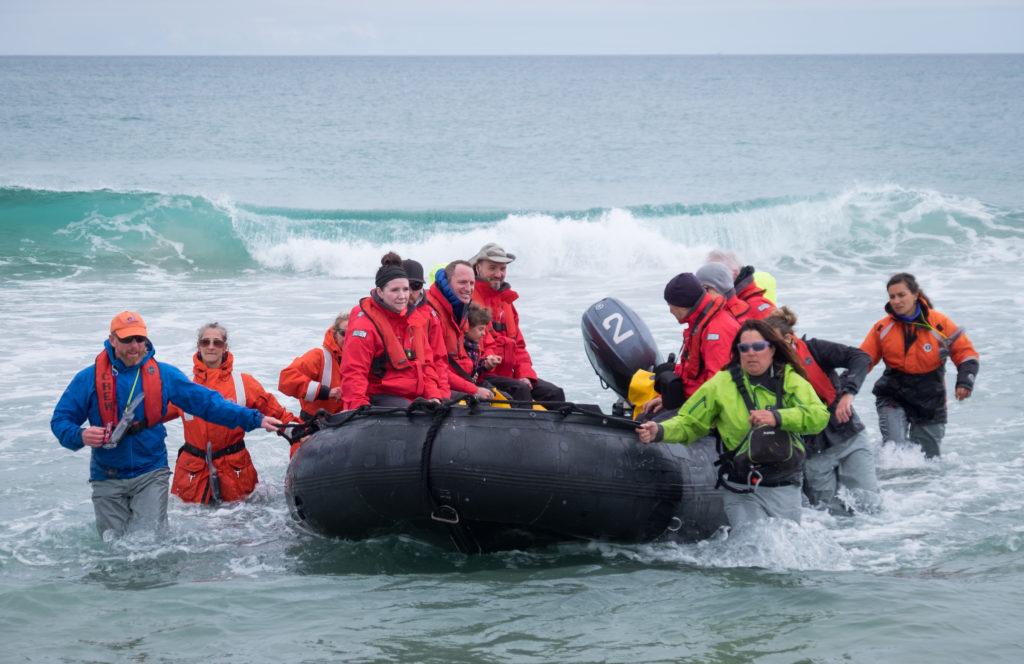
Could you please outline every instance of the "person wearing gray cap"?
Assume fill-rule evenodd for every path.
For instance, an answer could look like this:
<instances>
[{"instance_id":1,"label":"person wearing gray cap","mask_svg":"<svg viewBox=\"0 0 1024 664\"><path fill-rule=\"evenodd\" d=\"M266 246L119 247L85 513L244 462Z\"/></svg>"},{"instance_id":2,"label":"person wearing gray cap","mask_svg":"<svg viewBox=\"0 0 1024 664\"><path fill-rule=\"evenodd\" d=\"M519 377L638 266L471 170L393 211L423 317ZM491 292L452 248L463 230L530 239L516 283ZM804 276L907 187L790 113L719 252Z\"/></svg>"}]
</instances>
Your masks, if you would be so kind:
<instances>
[{"instance_id":1,"label":"person wearing gray cap","mask_svg":"<svg viewBox=\"0 0 1024 664\"><path fill-rule=\"evenodd\" d=\"M519 315L514 304L519 296L505 280L508 266L516 257L495 243L486 243L470 261L474 268L476 276L473 299L477 304L491 310L492 318L488 332L493 341L494 353L502 358L500 364L483 376L491 384L500 389L512 390L518 382L529 387L533 400L541 402L565 402L565 396L562 388L539 378L533 368L532 363L519 322Z\"/></svg>"},{"instance_id":2,"label":"person wearing gray cap","mask_svg":"<svg viewBox=\"0 0 1024 664\"><path fill-rule=\"evenodd\" d=\"M709 262L697 270L695 275L702 284L706 291L722 296L725 301L725 307L741 325L748 318L750 305L737 297L734 286L732 272L728 266L719 262Z\"/></svg>"}]
</instances>

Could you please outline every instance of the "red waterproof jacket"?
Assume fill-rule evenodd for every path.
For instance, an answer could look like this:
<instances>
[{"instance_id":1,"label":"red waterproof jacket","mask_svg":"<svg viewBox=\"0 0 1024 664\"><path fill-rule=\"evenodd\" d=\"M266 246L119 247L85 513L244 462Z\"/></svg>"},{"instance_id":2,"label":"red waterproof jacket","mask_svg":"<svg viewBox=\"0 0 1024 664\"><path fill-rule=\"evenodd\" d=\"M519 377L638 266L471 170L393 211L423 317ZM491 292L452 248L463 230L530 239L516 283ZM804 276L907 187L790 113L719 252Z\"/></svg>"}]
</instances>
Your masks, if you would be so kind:
<instances>
[{"instance_id":1,"label":"red waterproof jacket","mask_svg":"<svg viewBox=\"0 0 1024 664\"><path fill-rule=\"evenodd\" d=\"M444 399L450 398L451 388L449 378L449 370L448 357L446 349L443 322L437 313L429 304L425 296L415 305L410 305L411 315L422 318L427 326L428 344L432 352L439 391Z\"/></svg>"},{"instance_id":2,"label":"red waterproof jacket","mask_svg":"<svg viewBox=\"0 0 1024 664\"><path fill-rule=\"evenodd\" d=\"M749 305L749 309L747 313L747 318L758 319L764 319L776 308L775 304L764 296L764 289L761 289L751 278L750 283L746 284L742 289L737 289L736 297Z\"/></svg>"},{"instance_id":3,"label":"red waterproof jacket","mask_svg":"<svg viewBox=\"0 0 1024 664\"><path fill-rule=\"evenodd\" d=\"M434 352L429 343L426 319L421 316L393 312L380 304L372 296L361 299L359 312L350 319L341 365L343 404L345 410L369 404L371 395L388 394L412 400L419 397L443 399L435 368Z\"/></svg>"},{"instance_id":4,"label":"red waterproof jacket","mask_svg":"<svg viewBox=\"0 0 1024 664\"><path fill-rule=\"evenodd\" d=\"M750 318L750 306L746 301L739 299L735 294L726 300L725 307L741 325L745 321Z\"/></svg>"},{"instance_id":5,"label":"red waterproof jacket","mask_svg":"<svg viewBox=\"0 0 1024 664\"><path fill-rule=\"evenodd\" d=\"M520 296L506 283L499 289L494 289L487 281L477 280L472 301L491 310L492 321L488 328L489 339L487 352L501 356L502 360L499 365L487 373L499 376L537 380L537 375L533 368L530 355L526 348L525 340L519 325L519 316L513 303Z\"/></svg>"},{"instance_id":6,"label":"red waterproof jacket","mask_svg":"<svg viewBox=\"0 0 1024 664\"><path fill-rule=\"evenodd\" d=\"M207 443L211 444L213 463L220 480L221 500L232 501L244 499L253 491L258 481L257 473L244 442L244 431L240 428L230 429L190 415L173 405L168 408L168 414L180 415L183 420L185 444L179 450L173 477L171 492L186 502L210 503L209 472L205 457ZM220 367L213 369L205 366L198 353L193 357L193 382L215 391L226 399L287 423L296 421L295 416L290 413L251 375L233 372L233 354L228 352Z\"/></svg>"},{"instance_id":7,"label":"red waterproof jacket","mask_svg":"<svg viewBox=\"0 0 1024 664\"><path fill-rule=\"evenodd\" d=\"M471 394L476 393L477 385L469 378L474 372L473 361L465 351L464 338L467 325L465 321L456 322L452 306L435 282L427 292L427 302L436 315L441 324L445 371L449 386L453 390Z\"/></svg>"},{"instance_id":8,"label":"red waterproof jacket","mask_svg":"<svg viewBox=\"0 0 1024 664\"><path fill-rule=\"evenodd\" d=\"M684 397L688 398L706 381L728 364L731 351L731 345L740 325L725 307L725 302L721 296L706 292L695 305L684 322L688 325L683 334L683 345L679 354L679 361L674 370L682 378Z\"/></svg>"},{"instance_id":9,"label":"red waterproof jacket","mask_svg":"<svg viewBox=\"0 0 1024 664\"><path fill-rule=\"evenodd\" d=\"M293 360L291 364L280 372L278 388L281 392L299 400L301 410L309 415L315 415L321 408L330 413L340 412L342 408L341 400L328 398L330 390L341 385L341 374L340 369L342 350L336 342L332 327L325 332L322 346L310 350Z\"/></svg>"}]
</instances>

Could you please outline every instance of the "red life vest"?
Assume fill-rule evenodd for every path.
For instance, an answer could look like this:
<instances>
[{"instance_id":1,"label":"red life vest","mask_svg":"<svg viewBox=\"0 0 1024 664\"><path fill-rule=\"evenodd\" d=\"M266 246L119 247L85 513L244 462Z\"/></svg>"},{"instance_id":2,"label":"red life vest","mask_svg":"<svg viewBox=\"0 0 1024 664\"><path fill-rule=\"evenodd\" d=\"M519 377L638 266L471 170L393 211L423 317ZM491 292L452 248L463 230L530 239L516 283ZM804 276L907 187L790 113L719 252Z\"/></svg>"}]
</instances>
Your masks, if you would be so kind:
<instances>
[{"instance_id":1,"label":"red life vest","mask_svg":"<svg viewBox=\"0 0 1024 664\"><path fill-rule=\"evenodd\" d=\"M836 401L837 393L835 387L832 382L814 358L805 342L801 339L794 337L794 349L807 375L808 380L821 400L829 407Z\"/></svg>"},{"instance_id":2,"label":"red life vest","mask_svg":"<svg viewBox=\"0 0 1024 664\"><path fill-rule=\"evenodd\" d=\"M724 301L722 297L705 293L695 306L700 308L695 318L695 322L687 331L687 335L680 353L680 376L685 380L696 381L704 368L703 357L700 352L701 341L708 326L714 317L724 307Z\"/></svg>"},{"instance_id":3,"label":"red life vest","mask_svg":"<svg viewBox=\"0 0 1024 664\"><path fill-rule=\"evenodd\" d=\"M428 362L431 356L428 351L427 326L427 319L417 316L406 318L411 338L404 343L397 338L391 325L387 319L386 314L371 297L360 299L360 308L374 326L380 337L385 348L384 358L393 369L401 371L413 368L417 375L417 392L423 392L423 363Z\"/></svg>"},{"instance_id":4,"label":"red life vest","mask_svg":"<svg viewBox=\"0 0 1024 664\"><path fill-rule=\"evenodd\" d=\"M102 424L114 426L119 420L115 378L112 364L107 351L103 350L95 359L95 386L98 399L98 407ZM163 414L162 393L162 385L158 364L151 356L137 368L141 373L141 387L144 397L145 427L152 427L161 422Z\"/></svg>"}]
</instances>

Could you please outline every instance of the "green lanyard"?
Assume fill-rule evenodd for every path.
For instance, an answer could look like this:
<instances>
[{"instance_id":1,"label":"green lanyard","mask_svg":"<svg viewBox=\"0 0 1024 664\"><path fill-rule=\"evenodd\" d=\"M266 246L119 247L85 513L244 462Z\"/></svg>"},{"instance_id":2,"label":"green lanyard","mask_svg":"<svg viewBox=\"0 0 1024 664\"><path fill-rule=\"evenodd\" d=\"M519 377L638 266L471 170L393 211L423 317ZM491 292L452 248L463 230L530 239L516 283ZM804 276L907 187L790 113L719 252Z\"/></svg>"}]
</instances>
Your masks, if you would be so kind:
<instances>
[{"instance_id":1,"label":"green lanyard","mask_svg":"<svg viewBox=\"0 0 1024 664\"><path fill-rule=\"evenodd\" d=\"M137 371L137 372L126 402L126 406L131 403L134 392L138 384L139 379L141 372L141 362ZM122 413L122 418L124 415Z\"/></svg>"}]
</instances>

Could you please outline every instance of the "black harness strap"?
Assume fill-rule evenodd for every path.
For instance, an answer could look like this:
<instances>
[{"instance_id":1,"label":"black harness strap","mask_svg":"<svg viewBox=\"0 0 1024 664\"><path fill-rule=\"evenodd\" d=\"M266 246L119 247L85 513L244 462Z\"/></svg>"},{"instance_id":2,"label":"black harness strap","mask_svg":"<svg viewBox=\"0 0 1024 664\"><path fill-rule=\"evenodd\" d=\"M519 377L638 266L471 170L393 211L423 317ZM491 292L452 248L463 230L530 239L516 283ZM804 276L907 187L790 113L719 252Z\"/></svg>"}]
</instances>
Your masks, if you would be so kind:
<instances>
[{"instance_id":1,"label":"black harness strap","mask_svg":"<svg viewBox=\"0 0 1024 664\"><path fill-rule=\"evenodd\" d=\"M476 379L471 375L461 366L457 362L453 354L449 353L448 356L448 362L451 369L462 378L470 382L476 383Z\"/></svg>"},{"instance_id":2,"label":"black harness strap","mask_svg":"<svg viewBox=\"0 0 1024 664\"><path fill-rule=\"evenodd\" d=\"M446 524L453 543L461 553L479 553L483 550L466 528L459 514L451 502L451 497L447 490L439 490L442 500L435 498L431 472L432 455L434 443L444 421L450 413L451 404L447 403L437 406L423 402L413 402L406 411L408 415L420 410L433 410L432 422L428 429L423 443L420 466L421 476L431 520Z\"/></svg>"},{"instance_id":3,"label":"black harness strap","mask_svg":"<svg viewBox=\"0 0 1024 664\"><path fill-rule=\"evenodd\" d=\"M212 458L215 459L244 450L246 448L244 440L237 443L221 449L213 453ZM179 449L179 454L186 453L196 456L205 460L206 456L206 451L185 442Z\"/></svg>"},{"instance_id":4,"label":"black harness strap","mask_svg":"<svg viewBox=\"0 0 1024 664\"><path fill-rule=\"evenodd\" d=\"M715 489L724 488L734 493L745 494L754 492L756 486L763 486L769 488L794 484L790 481L780 482L764 481L760 472L755 469L746 480L751 489L738 489L725 482L734 466L735 452L727 450L720 436L715 436L718 444L719 458L715 463L718 468L718 477L716 482ZM758 409L745 385L740 366L734 365L729 368L730 374L744 402L745 407L751 412ZM776 408L782 408L782 379L781 375L775 383ZM738 484L735 479L729 478L733 482ZM754 483L755 473L757 481Z\"/></svg>"}]
</instances>

